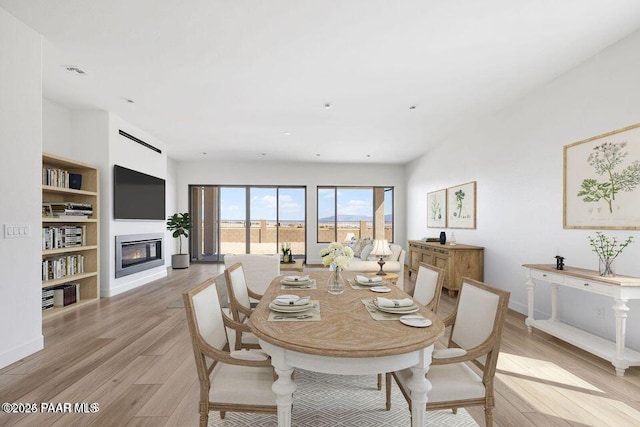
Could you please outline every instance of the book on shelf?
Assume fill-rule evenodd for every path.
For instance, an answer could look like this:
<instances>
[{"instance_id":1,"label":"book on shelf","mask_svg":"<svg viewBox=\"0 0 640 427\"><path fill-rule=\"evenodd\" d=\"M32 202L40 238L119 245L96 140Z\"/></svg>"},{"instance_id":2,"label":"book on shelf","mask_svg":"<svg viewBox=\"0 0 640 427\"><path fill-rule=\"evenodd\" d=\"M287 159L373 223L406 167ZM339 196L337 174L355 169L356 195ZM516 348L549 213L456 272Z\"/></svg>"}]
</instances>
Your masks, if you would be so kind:
<instances>
[{"instance_id":1,"label":"book on shelf","mask_svg":"<svg viewBox=\"0 0 640 427\"><path fill-rule=\"evenodd\" d=\"M58 249L62 248L86 246L86 236L87 230L86 225L62 225L58 226L44 226L42 229L42 250Z\"/></svg>"},{"instance_id":2,"label":"book on shelf","mask_svg":"<svg viewBox=\"0 0 640 427\"><path fill-rule=\"evenodd\" d=\"M54 301L54 306L61 307L67 306L76 303L79 299L79 283L69 283L64 285L53 288Z\"/></svg>"},{"instance_id":3,"label":"book on shelf","mask_svg":"<svg viewBox=\"0 0 640 427\"><path fill-rule=\"evenodd\" d=\"M42 311L50 309L54 307L54 290L49 288L46 288L42 290Z\"/></svg>"},{"instance_id":4,"label":"book on shelf","mask_svg":"<svg viewBox=\"0 0 640 427\"><path fill-rule=\"evenodd\" d=\"M63 217L84 218L93 215L93 205L87 203L65 202L42 202L42 212L44 217Z\"/></svg>"}]
</instances>

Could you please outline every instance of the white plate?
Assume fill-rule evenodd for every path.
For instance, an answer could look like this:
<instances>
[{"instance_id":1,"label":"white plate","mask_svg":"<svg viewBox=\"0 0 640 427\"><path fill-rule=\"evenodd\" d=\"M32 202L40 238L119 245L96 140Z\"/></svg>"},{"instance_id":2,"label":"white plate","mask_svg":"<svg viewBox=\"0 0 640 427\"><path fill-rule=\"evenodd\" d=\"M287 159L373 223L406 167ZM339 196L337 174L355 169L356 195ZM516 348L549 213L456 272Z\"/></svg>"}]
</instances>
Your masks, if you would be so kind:
<instances>
[{"instance_id":1,"label":"white plate","mask_svg":"<svg viewBox=\"0 0 640 427\"><path fill-rule=\"evenodd\" d=\"M392 289L385 286L374 286L376 287L371 287L370 290L374 292L383 293L390 292L391 290Z\"/></svg>"},{"instance_id":2,"label":"white plate","mask_svg":"<svg viewBox=\"0 0 640 427\"><path fill-rule=\"evenodd\" d=\"M269 308L274 311L278 312L287 313L297 313L305 311L313 308L313 304L311 303L302 306L288 305L278 305L273 302L269 304Z\"/></svg>"},{"instance_id":3,"label":"white plate","mask_svg":"<svg viewBox=\"0 0 640 427\"><path fill-rule=\"evenodd\" d=\"M374 307L378 310L384 312L394 314L405 314L414 313L418 311L419 307L414 304L413 306L405 307L378 307L375 300L373 302Z\"/></svg>"},{"instance_id":4,"label":"white plate","mask_svg":"<svg viewBox=\"0 0 640 427\"><path fill-rule=\"evenodd\" d=\"M288 286L307 286L311 284L312 284L312 280L304 281L289 281L283 280L282 279L281 284Z\"/></svg>"},{"instance_id":5,"label":"white plate","mask_svg":"<svg viewBox=\"0 0 640 427\"><path fill-rule=\"evenodd\" d=\"M433 324L430 319L415 315L409 315L407 316L403 316L399 318L400 322L406 325L414 327L427 327Z\"/></svg>"}]
</instances>

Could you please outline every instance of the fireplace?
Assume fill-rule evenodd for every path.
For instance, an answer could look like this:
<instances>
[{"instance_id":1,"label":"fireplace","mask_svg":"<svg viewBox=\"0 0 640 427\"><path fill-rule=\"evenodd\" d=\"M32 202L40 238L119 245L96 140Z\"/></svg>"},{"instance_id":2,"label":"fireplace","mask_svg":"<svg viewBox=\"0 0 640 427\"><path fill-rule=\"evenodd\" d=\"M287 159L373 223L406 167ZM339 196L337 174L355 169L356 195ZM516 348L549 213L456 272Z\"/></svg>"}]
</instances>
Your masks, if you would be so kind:
<instances>
[{"instance_id":1,"label":"fireplace","mask_svg":"<svg viewBox=\"0 0 640 427\"><path fill-rule=\"evenodd\" d=\"M164 265L163 246L163 233L155 233L153 234L143 234L123 235L115 237L116 251L115 277L117 278Z\"/></svg>"}]
</instances>

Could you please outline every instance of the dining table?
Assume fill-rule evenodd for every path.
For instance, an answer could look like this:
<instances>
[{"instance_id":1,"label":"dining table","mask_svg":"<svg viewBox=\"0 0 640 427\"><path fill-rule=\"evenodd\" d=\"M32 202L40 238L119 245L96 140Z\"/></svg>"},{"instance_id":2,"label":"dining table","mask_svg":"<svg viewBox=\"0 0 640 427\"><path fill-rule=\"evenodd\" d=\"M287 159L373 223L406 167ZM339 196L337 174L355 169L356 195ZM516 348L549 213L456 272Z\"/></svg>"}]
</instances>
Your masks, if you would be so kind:
<instances>
[{"instance_id":1,"label":"dining table","mask_svg":"<svg viewBox=\"0 0 640 427\"><path fill-rule=\"evenodd\" d=\"M327 289L327 282L331 273L327 270L309 272L309 278L313 286L288 287L282 284L283 275L274 278L250 317L249 326L258 339L263 351L269 355L277 377L272 387L275 394L279 427L291 426L293 394L296 389L295 381L292 375L295 368L330 374L349 375L379 374L409 368L412 372L412 380L408 383L411 399L411 426L425 426L427 395L432 386L425 376L430 366L434 343L444 334L445 328L443 323L433 312L416 302L418 310L415 314L431 320L431 325L427 327L411 327L400 322L397 315L375 312L371 304L366 305L378 296L399 300L410 296L393 284L386 284L390 290L385 293L375 293L368 287L350 286L357 273L345 271L341 273L346 285L344 293L337 295L330 294ZM302 297L309 296L313 304L312 315L302 314L275 315L270 306L278 295L291 295Z\"/></svg>"}]
</instances>

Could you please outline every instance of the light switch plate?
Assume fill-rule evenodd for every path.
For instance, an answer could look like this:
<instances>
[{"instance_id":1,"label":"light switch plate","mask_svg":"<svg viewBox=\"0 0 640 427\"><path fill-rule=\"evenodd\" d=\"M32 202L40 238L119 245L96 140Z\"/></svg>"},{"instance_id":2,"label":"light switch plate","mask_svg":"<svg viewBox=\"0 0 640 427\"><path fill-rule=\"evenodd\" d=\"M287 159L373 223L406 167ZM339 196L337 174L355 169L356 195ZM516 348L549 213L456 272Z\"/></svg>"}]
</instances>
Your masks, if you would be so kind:
<instances>
[{"instance_id":1,"label":"light switch plate","mask_svg":"<svg viewBox=\"0 0 640 427\"><path fill-rule=\"evenodd\" d=\"M15 238L27 238L31 237L31 228L29 224L4 224L4 239Z\"/></svg>"}]
</instances>

